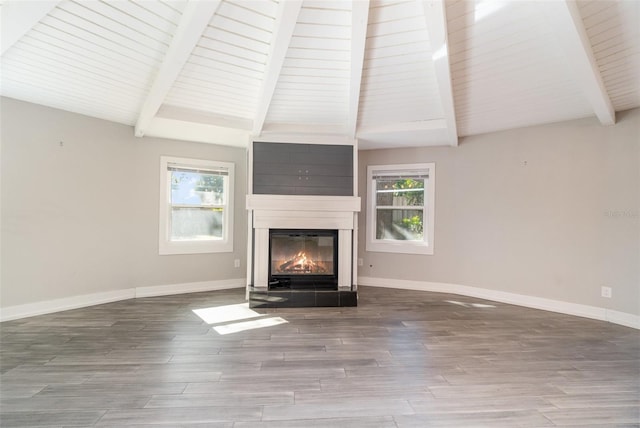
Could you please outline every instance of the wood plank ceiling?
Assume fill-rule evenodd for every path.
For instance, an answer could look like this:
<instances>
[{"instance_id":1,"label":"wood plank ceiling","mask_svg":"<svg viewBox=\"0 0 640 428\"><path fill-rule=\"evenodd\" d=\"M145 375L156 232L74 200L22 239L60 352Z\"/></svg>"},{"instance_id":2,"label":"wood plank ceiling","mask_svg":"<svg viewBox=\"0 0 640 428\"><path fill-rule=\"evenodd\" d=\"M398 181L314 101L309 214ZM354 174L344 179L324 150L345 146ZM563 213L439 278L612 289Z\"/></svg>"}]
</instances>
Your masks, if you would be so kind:
<instances>
[{"instance_id":1,"label":"wood plank ceiling","mask_svg":"<svg viewBox=\"0 0 640 428\"><path fill-rule=\"evenodd\" d=\"M548 1L454 0L185 0L62 0L22 1L6 0L1 4L2 22L1 95L134 126L136 135L246 146L249 141L352 143L357 140L361 149L442 145L456 145L462 136L594 116L604 125L615 123L615 112L640 106L640 2L629 0Z\"/></svg>"}]
</instances>

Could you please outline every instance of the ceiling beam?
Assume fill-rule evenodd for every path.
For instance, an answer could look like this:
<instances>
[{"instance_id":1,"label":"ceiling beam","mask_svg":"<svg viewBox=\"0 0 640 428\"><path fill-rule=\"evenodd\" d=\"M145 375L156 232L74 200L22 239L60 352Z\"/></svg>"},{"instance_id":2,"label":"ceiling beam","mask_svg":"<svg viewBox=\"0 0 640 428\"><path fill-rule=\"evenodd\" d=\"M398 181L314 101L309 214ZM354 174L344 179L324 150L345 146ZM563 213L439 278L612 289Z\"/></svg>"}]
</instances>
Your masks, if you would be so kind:
<instances>
[{"instance_id":1,"label":"ceiling beam","mask_svg":"<svg viewBox=\"0 0 640 428\"><path fill-rule=\"evenodd\" d=\"M159 109L155 117L203 124L237 129L247 131L252 131L253 122L251 119L214 113L195 109L180 107L164 104Z\"/></svg>"},{"instance_id":2,"label":"ceiling beam","mask_svg":"<svg viewBox=\"0 0 640 428\"><path fill-rule=\"evenodd\" d=\"M434 64L435 73L447 129L447 137L449 145L454 146L458 146L458 136L451 76L448 43L447 21L444 1L440 0L424 0L420 2L423 8L432 51L432 60Z\"/></svg>"},{"instance_id":3,"label":"ceiling beam","mask_svg":"<svg viewBox=\"0 0 640 428\"><path fill-rule=\"evenodd\" d=\"M260 90L253 127L253 132L254 136L260 136L275 89L297 21L298 15L302 6L302 0L287 0L279 2L278 9L274 25L274 30L269 50L263 82Z\"/></svg>"},{"instance_id":4,"label":"ceiling beam","mask_svg":"<svg viewBox=\"0 0 640 428\"><path fill-rule=\"evenodd\" d=\"M229 146L246 148L250 139L250 135L251 131L194 122L190 121L186 121L156 116L147 129L146 136L153 137L207 143Z\"/></svg>"},{"instance_id":5,"label":"ceiling beam","mask_svg":"<svg viewBox=\"0 0 640 428\"><path fill-rule=\"evenodd\" d=\"M542 2L541 6L546 14L547 20L555 32L557 39L564 51L567 63L572 67L572 71L583 92L589 101L595 114L603 125L615 125L615 111L605 87L581 16L576 1L559 0L548 2Z\"/></svg>"},{"instance_id":6,"label":"ceiling beam","mask_svg":"<svg viewBox=\"0 0 640 428\"><path fill-rule=\"evenodd\" d=\"M341 127L340 134L308 134L276 133L266 132L259 136L252 137L252 141L265 142L271 142L276 141L280 143L316 144L347 145L355 146L356 140L347 137L344 133L344 127Z\"/></svg>"},{"instance_id":7,"label":"ceiling beam","mask_svg":"<svg viewBox=\"0 0 640 428\"><path fill-rule=\"evenodd\" d=\"M185 8L178 26L173 36L172 41L166 53L162 64L157 74L150 91L147 96L138 117L135 127L135 135L139 137L144 136L146 130L162 104L202 35L221 2L220 0L202 1L190 0Z\"/></svg>"},{"instance_id":8,"label":"ceiling beam","mask_svg":"<svg viewBox=\"0 0 640 428\"><path fill-rule=\"evenodd\" d=\"M365 53L369 8L369 0L361 0L352 3L351 51L351 70L349 100L349 109L347 125L347 135L352 138L355 138L359 107L360 94L363 66Z\"/></svg>"},{"instance_id":9,"label":"ceiling beam","mask_svg":"<svg viewBox=\"0 0 640 428\"><path fill-rule=\"evenodd\" d=\"M1 40L0 38L1 51L0 55L3 55L10 48L56 7L60 0L49 1L42 0L40 1L7 1L3 3L0 10L2 15L1 24Z\"/></svg>"},{"instance_id":10,"label":"ceiling beam","mask_svg":"<svg viewBox=\"0 0 640 428\"><path fill-rule=\"evenodd\" d=\"M448 130L448 124L446 119L436 119L432 120L416 121L406 122L402 122L364 127L358 128L358 138L368 135L383 133L403 132L420 131Z\"/></svg>"},{"instance_id":11,"label":"ceiling beam","mask_svg":"<svg viewBox=\"0 0 640 428\"><path fill-rule=\"evenodd\" d=\"M307 134L334 135L342 135L344 132L343 126L314 123L307 123L303 124L297 123L271 123L265 125L262 131L262 135L265 135L269 133L276 133Z\"/></svg>"}]
</instances>

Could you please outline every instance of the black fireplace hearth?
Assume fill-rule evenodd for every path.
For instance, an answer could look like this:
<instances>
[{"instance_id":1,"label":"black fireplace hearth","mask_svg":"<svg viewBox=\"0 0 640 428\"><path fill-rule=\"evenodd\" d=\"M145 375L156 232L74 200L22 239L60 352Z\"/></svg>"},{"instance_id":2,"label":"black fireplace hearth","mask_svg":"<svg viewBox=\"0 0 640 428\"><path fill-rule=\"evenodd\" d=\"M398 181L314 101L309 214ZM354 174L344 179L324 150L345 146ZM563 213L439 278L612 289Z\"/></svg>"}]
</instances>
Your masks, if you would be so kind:
<instances>
[{"instance_id":1,"label":"black fireplace hearth","mask_svg":"<svg viewBox=\"0 0 640 428\"><path fill-rule=\"evenodd\" d=\"M357 291L330 289L332 290L318 288L294 289L259 289L251 287L249 290L249 306L252 308L277 308L300 307L353 307L357 306Z\"/></svg>"}]
</instances>

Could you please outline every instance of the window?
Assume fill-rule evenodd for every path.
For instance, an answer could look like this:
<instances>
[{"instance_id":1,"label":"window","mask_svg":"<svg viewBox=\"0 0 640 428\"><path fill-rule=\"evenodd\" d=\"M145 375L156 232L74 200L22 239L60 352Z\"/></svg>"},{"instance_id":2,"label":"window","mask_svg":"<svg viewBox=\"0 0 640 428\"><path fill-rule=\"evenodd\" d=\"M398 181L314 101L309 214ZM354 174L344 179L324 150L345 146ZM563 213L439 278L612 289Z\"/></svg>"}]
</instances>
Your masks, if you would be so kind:
<instances>
[{"instance_id":1,"label":"window","mask_svg":"<svg viewBox=\"0 0 640 428\"><path fill-rule=\"evenodd\" d=\"M369 166L367 170L368 188L367 187L368 205L366 247L367 251L423 254L433 255L435 167L434 163L420 164Z\"/></svg>"},{"instance_id":2,"label":"window","mask_svg":"<svg viewBox=\"0 0 640 428\"><path fill-rule=\"evenodd\" d=\"M160 255L224 252L231 252L233 248L232 232L233 228L232 220L234 167L232 163L161 156L160 212L159 235L159 251Z\"/></svg>"}]
</instances>

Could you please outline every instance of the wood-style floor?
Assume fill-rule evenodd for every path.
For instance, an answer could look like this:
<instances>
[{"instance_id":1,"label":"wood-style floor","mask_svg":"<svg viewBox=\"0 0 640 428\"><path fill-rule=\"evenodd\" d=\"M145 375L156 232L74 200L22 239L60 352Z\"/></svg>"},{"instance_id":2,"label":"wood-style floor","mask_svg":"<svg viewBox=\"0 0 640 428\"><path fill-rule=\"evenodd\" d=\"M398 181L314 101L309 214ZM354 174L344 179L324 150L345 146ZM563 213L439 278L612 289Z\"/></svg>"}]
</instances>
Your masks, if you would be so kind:
<instances>
[{"instance_id":1,"label":"wood-style floor","mask_svg":"<svg viewBox=\"0 0 640 428\"><path fill-rule=\"evenodd\" d=\"M208 324L191 310L243 304L245 292L241 289L125 301L2 323L0 426L112 426L293 427L449 427L640 426L640 331L608 323L453 295L378 288L360 287L359 307L258 310L254 315L241 305L205 311L213 324ZM243 328L256 327L256 320L267 326L234 332Z\"/></svg>"}]
</instances>

